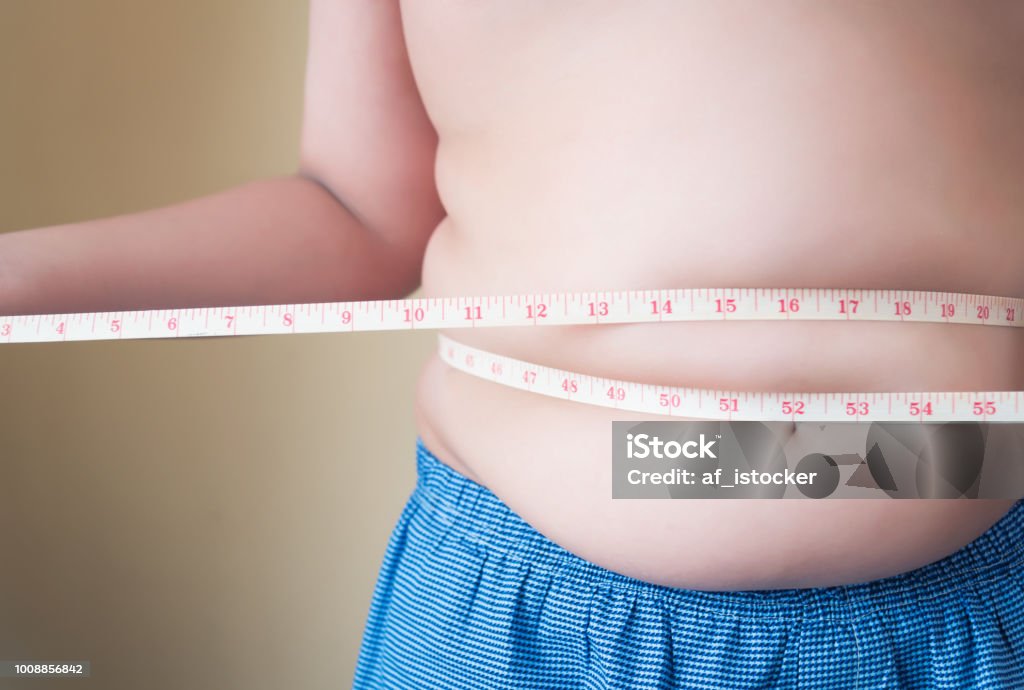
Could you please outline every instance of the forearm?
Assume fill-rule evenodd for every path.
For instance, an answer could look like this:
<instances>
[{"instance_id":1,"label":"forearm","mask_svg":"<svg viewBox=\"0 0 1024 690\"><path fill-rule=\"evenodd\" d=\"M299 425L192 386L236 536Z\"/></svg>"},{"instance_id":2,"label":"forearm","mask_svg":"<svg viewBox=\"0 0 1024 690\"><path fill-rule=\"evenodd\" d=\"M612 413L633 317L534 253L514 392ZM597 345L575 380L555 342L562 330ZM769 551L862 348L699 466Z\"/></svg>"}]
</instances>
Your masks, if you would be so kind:
<instances>
[{"instance_id":1,"label":"forearm","mask_svg":"<svg viewBox=\"0 0 1024 690\"><path fill-rule=\"evenodd\" d=\"M94 220L0 234L0 314L57 313L205 306L314 302L402 296L415 288L419 280L418 256L397 251L353 218L339 202L317 183L300 175L254 181L211 195L152 210Z\"/></svg>"}]
</instances>

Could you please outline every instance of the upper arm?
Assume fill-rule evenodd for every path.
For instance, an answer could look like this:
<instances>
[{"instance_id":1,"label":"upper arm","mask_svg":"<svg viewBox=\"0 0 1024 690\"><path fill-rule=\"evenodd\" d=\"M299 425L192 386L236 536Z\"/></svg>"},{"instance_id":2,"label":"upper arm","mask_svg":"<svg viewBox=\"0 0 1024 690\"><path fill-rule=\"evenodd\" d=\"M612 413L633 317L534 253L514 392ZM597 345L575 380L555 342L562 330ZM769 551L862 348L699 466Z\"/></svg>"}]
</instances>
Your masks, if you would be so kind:
<instances>
[{"instance_id":1,"label":"upper arm","mask_svg":"<svg viewBox=\"0 0 1024 690\"><path fill-rule=\"evenodd\" d=\"M415 85L405 46L398 0L311 0L300 162L300 173L321 183L366 227L399 249L417 252L418 259L432 230L444 215L433 176L437 137Z\"/></svg>"}]
</instances>

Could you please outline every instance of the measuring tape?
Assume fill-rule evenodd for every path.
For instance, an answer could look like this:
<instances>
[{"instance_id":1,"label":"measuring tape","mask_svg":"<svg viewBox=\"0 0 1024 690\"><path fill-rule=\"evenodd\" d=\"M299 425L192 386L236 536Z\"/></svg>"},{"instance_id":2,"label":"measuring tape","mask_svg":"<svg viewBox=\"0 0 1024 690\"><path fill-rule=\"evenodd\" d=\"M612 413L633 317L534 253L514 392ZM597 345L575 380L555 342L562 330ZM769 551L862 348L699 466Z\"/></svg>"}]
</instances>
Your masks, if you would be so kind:
<instances>
[{"instance_id":1,"label":"measuring tape","mask_svg":"<svg viewBox=\"0 0 1024 690\"><path fill-rule=\"evenodd\" d=\"M881 290L727 288L707 289L690 288L478 297L446 297L277 305L214 307L38 315L0 316L0 343L137 339L489 327L746 320L822 321L826 320L943 323L1012 327L1024 327L1024 299L959 293ZM659 386L607 379L532 364L469 347L439 334L440 354L444 361L461 371L509 386L564 399L632 411L694 418L736 420L747 419L813 421L1024 421L1020 403L1024 392L844 393L754 393Z\"/></svg>"},{"instance_id":2,"label":"measuring tape","mask_svg":"<svg viewBox=\"0 0 1024 690\"><path fill-rule=\"evenodd\" d=\"M628 411L712 420L815 421L919 421L924 422L953 421L1024 422L1024 392L838 393L759 393L663 386L603 378L539 365L480 350L439 335L439 354L447 364L466 373L504 385L557 398Z\"/></svg>"}]
</instances>

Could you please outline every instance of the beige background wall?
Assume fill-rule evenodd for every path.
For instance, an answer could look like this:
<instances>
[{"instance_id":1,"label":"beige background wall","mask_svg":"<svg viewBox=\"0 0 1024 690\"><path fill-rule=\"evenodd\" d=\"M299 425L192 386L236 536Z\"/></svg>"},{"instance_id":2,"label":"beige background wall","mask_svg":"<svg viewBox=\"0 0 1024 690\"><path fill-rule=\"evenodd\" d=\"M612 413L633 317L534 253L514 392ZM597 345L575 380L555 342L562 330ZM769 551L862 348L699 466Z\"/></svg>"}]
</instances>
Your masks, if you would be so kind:
<instances>
[{"instance_id":1,"label":"beige background wall","mask_svg":"<svg viewBox=\"0 0 1024 690\"><path fill-rule=\"evenodd\" d=\"M414 481L412 387L417 369L434 342L429 334L271 336L166 342L106 342L0 346L0 659L88 659L94 666L90 681L0 680L0 688L73 687L77 689L348 688L375 575L389 532ZM289 0L0 0L0 231L86 219L171 203L256 178L291 172L296 165L306 36L307 3Z\"/></svg>"}]
</instances>

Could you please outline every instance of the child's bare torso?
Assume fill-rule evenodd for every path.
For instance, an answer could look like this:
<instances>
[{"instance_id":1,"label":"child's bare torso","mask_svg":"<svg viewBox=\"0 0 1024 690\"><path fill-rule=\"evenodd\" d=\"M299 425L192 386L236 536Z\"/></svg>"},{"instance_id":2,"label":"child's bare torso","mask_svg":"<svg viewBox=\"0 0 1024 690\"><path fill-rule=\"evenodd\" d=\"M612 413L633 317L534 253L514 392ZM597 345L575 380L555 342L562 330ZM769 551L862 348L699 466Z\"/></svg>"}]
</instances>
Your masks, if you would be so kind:
<instances>
[{"instance_id":1,"label":"child's bare torso","mask_svg":"<svg viewBox=\"0 0 1024 690\"><path fill-rule=\"evenodd\" d=\"M440 137L436 181L448 214L429 243L422 276L425 295L470 295L602 289L689 287L829 287L894 288L1024 295L1024 50L1024 14L1016 3L858 3L451 1L402 4L410 60L426 106ZM615 501L610 498L610 421L633 416L515 391L452 371L435 359L425 369L418 392L419 429L440 459L488 487L541 532L587 560L653 582L708 589L828 585L888 576L943 557L979 535L1010 507L1009 501ZM628 380L753 391L1024 390L1024 335L1019 330L940 325L861 323L711 323L456 331L448 334L473 346L552 366Z\"/></svg>"}]
</instances>

